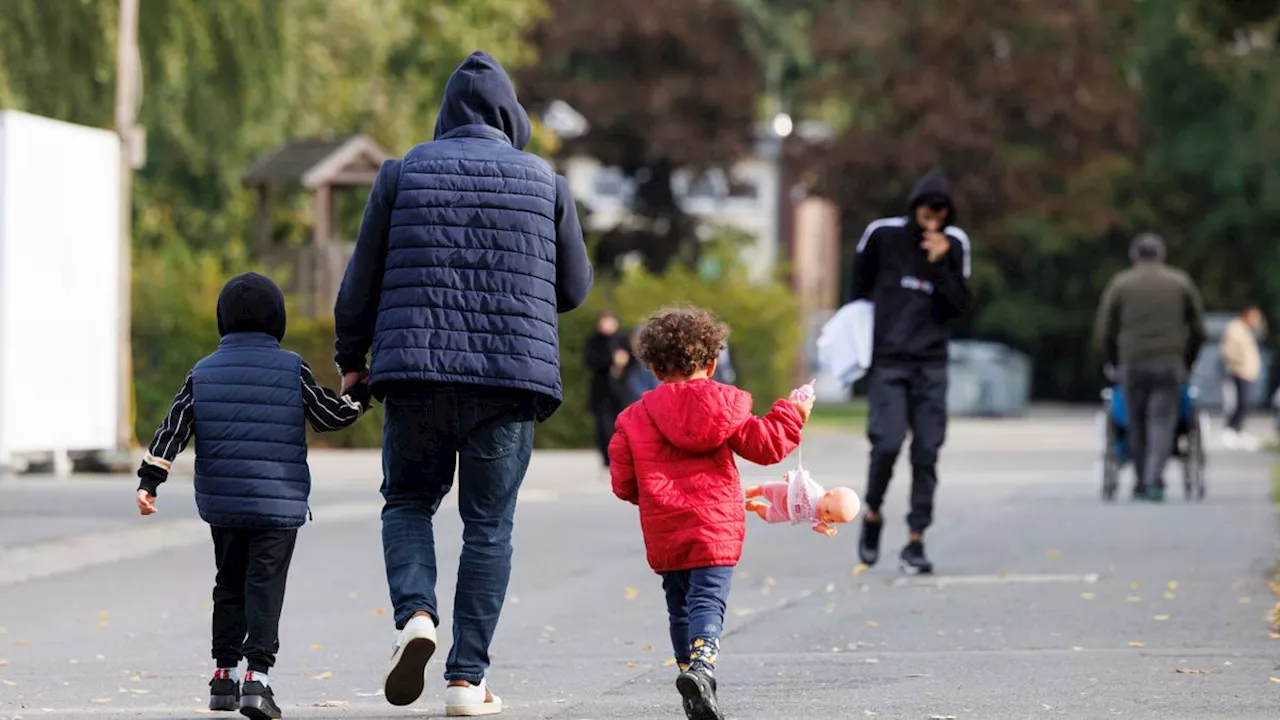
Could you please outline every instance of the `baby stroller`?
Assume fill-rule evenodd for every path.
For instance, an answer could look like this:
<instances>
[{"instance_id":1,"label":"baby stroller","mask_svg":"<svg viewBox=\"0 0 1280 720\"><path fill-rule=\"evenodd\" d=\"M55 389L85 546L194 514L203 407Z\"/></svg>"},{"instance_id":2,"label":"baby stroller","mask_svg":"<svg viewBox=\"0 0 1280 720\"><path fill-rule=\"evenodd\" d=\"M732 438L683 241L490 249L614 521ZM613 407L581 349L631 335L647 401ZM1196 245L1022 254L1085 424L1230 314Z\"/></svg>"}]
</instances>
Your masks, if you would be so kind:
<instances>
[{"instance_id":1,"label":"baby stroller","mask_svg":"<svg viewBox=\"0 0 1280 720\"><path fill-rule=\"evenodd\" d=\"M1197 389L1188 384L1183 386L1173 453L1173 457L1181 461L1183 468L1183 483L1184 495L1187 500L1203 500L1206 492L1205 471L1206 459L1205 442L1209 435L1208 413L1200 410L1196 404ZM1101 490L1103 501L1114 502L1118 489L1120 471L1131 459L1127 435L1129 426L1127 407L1119 384L1102 390L1103 409L1098 415L1099 434L1102 446L1101 471Z\"/></svg>"}]
</instances>

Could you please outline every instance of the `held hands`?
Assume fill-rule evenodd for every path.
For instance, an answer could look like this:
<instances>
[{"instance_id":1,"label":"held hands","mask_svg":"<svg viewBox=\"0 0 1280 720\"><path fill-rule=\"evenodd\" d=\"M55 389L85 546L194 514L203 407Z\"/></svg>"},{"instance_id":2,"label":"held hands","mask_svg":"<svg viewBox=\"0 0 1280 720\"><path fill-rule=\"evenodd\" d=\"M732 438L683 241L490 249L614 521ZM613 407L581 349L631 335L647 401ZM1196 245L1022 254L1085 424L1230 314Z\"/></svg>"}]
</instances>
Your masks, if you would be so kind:
<instances>
[{"instance_id":1,"label":"held hands","mask_svg":"<svg viewBox=\"0 0 1280 720\"><path fill-rule=\"evenodd\" d=\"M138 507L141 515L146 516L158 512L155 503L156 498L145 490L139 488L136 498Z\"/></svg>"},{"instance_id":2,"label":"held hands","mask_svg":"<svg viewBox=\"0 0 1280 720\"><path fill-rule=\"evenodd\" d=\"M351 389L362 383L367 383L370 376L369 370L343 373L340 394L344 395L348 394Z\"/></svg>"}]
</instances>

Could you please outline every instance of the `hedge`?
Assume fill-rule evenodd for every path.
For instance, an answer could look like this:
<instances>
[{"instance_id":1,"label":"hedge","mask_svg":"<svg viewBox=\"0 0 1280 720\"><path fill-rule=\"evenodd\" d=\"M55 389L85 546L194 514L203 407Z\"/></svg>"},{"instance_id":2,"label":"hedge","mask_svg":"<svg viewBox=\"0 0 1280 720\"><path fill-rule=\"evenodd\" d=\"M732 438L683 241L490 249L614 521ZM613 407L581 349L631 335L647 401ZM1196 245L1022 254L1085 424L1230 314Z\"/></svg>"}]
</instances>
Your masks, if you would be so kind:
<instances>
[{"instance_id":1,"label":"hedge","mask_svg":"<svg viewBox=\"0 0 1280 720\"><path fill-rule=\"evenodd\" d=\"M617 313L628 330L662 306L692 303L710 310L732 328L729 342L739 383L755 395L757 411L765 411L775 398L785 396L796 380L793 371L802 332L795 296L780 282L761 284L749 282L744 267L726 264L713 279L679 266L657 276L636 268L626 272L616 281L598 283L585 307L560 317L564 406L535 433L537 448L583 448L593 446L592 422L586 408L588 380L581 363L582 348L593 329L597 313L606 308ZM148 442L192 365L217 346L216 297L227 274L219 262L178 254L154 260L166 266L167 278L135 284L134 349L137 435L144 443ZM333 364L333 332L331 320L310 320L292 311L284 346L302 355L322 382L339 383ZM378 407L349 430L311 438L316 447L378 447L381 439L382 409Z\"/></svg>"}]
</instances>

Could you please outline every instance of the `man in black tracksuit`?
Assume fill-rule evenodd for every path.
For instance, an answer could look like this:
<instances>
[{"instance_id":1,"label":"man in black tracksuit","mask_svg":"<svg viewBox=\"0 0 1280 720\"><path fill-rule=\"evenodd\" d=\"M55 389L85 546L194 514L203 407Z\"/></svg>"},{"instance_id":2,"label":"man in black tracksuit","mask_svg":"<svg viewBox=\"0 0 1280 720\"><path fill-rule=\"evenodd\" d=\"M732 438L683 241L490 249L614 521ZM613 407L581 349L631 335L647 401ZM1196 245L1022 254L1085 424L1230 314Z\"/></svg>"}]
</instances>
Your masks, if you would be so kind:
<instances>
[{"instance_id":1,"label":"man in black tracksuit","mask_svg":"<svg viewBox=\"0 0 1280 720\"><path fill-rule=\"evenodd\" d=\"M853 300L871 300L875 305L873 360L869 375L869 406L868 437L872 446L866 497L867 508L859 544L861 562L871 566L879 559L879 543L883 520L880 509L908 428L912 432L911 459L913 473L908 543L901 555L902 569L924 573L932 572L932 565L925 556L922 535L932 521L933 500L937 482L936 461L945 437L948 347L951 323L965 311L969 301L970 250L968 236L953 224L955 216L949 183L937 169L924 176L911 192L908 215L877 220L868 226L858 244L853 279Z\"/></svg>"}]
</instances>

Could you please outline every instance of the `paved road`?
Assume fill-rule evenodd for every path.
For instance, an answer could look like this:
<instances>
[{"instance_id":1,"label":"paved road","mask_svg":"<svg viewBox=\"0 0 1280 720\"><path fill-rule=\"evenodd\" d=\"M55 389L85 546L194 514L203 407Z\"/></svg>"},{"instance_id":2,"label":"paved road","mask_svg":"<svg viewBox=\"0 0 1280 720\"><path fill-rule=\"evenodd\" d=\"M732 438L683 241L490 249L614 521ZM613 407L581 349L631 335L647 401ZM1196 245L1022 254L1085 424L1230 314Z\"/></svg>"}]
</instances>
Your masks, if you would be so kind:
<instances>
[{"instance_id":1,"label":"paved road","mask_svg":"<svg viewBox=\"0 0 1280 720\"><path fill-rule=\"evenodd\" d=\"M1219 451L1211 458L1210 495L1202 505L1102 505L1093 476L1094 439L1088 417L1072 414L1017 421L956 422L945 454L939 516L929 547L942 574L927 582L906 582L891 564L856 573L852 526L832 541L795 528L753 524L732 597L720 673L723 703L730 718L1169 718L1276 718L1280 709L1280 642L1269 641L1263 617L1271 603L1264 580L1277 555L1277 524L1267 499L1270 456ZM148 524L133 516L128 478L94 478L67 482L25 477L0 482L0 718L201 718L204 712L212 556L186 486L179 477L161 491L162 514ZM490 677L515 719L679 718L658 580L645 567L635 511L611 498L588 455L539 454L522 500L517 531L517 567ZM379 544L376 455L316 453L316 523L303 531L294 565L282 633L284 646L273 682L291 718L403 718L440 713L439 666L418 709L391 709L376 693L392 638ZM821 481L861 486L866 447L864 439L824 433L807 441L803 460ZM886 549L903 543L907 468L901 468L890 499ZM458 550L459 521L448 511L442 513L440 555L448 569ZM772 469L743 468L751 478L770 478ZM447 616L452 583L440 587Z\"/></svg>"}]
</instances>

